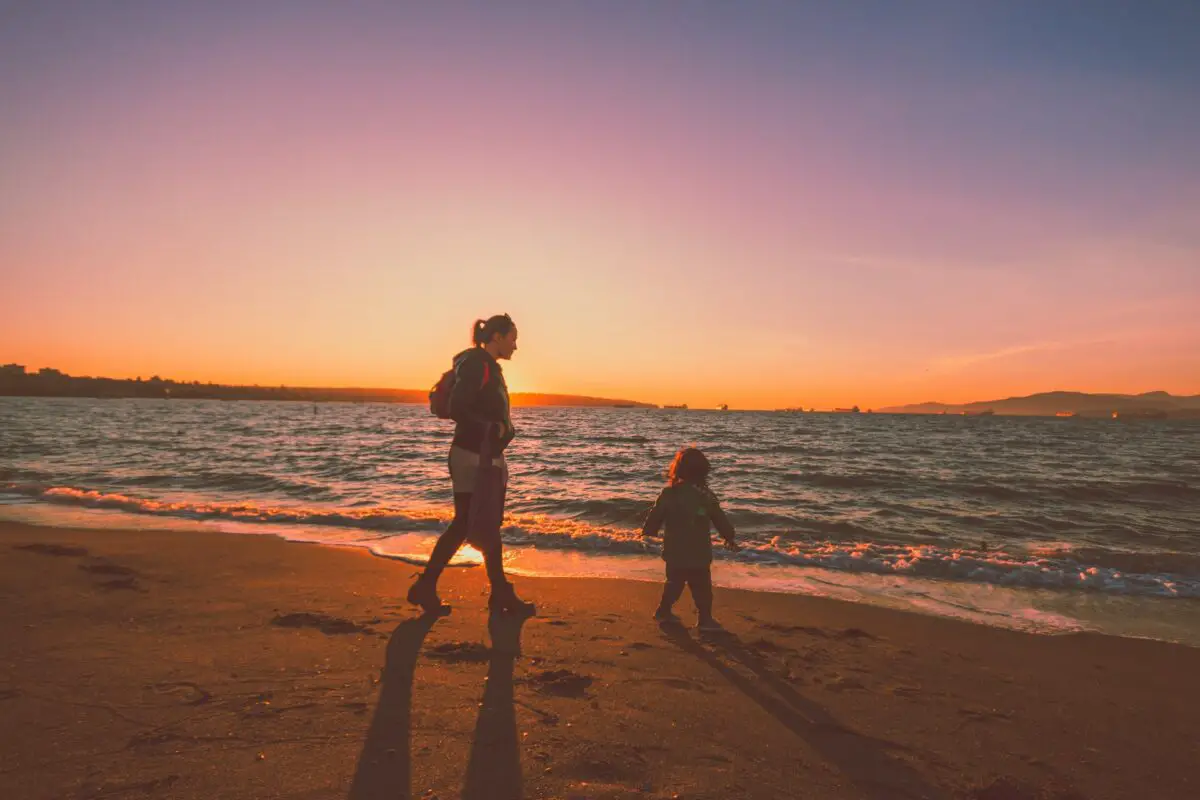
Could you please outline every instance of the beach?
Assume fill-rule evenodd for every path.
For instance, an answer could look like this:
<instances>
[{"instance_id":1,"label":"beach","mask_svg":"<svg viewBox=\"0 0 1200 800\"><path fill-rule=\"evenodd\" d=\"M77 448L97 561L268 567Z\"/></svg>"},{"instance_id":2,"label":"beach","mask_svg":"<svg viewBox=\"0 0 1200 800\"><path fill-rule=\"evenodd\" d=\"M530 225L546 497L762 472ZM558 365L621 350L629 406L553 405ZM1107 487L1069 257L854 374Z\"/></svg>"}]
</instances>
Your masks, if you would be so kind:
<instances>
[{"instance_id":1,"label":"beach","mask_svg":"<svg viewBox=\"0 0 1200 800\"><path fill-rule=\"evenodd\" d=\"M0 705L6 719L0 751L0 796L7 798L570 798L1056 798L1195 797L1200 790L1195 720L1200 704L1200 648L1095 634L1037 635L822 598L718 588L716 609L728 635L701 639L694 628L660 629L650 617L660 587L650 583L594 579L520 579L519 589L539 605L536 618L488 618L484 575L478 568L451 569L441 589L454 611L442 618L420 617L402 598L417 568L357 549L290 543L276 537L169 531L79 530L0 523ZM686 595L680 607L686 624L695 619Z\"/></svg>"},{"instance_id":2,"label":"beach","mask_svg":"<svg viewBox=\"0 0 1200 800\"><path fill-rule=\"evenodd\" d=\"M0 800L827 800L1200 800L1200 102L1200 3L916 3L369 3L13 3L5 4L0 34L0 577Z\"/></svg>"}]
</instances>

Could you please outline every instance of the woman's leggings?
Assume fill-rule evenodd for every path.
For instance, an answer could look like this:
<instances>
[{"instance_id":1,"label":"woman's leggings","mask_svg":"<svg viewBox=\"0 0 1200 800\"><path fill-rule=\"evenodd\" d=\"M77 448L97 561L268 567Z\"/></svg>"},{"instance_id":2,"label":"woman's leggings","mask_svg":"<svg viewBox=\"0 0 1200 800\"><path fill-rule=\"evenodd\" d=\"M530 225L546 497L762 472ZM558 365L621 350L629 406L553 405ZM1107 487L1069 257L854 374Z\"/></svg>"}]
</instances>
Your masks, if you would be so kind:
<instances>
[{"instance_id":1,"label":"woman's leggings","mask_svg":"<svg viewBox=\"0 0 1200 800\"><path fill-rule=\"evenodd\" d=\"M437 541L424 571L424 577L435 582L451 559L465 541L469 527L469 514L473 493L454 493L455 514L454 519ZM498 538L495 546L487 549L483 553L487 575L492 586L499 586L506 583L502 557L502 546Z\"/></svg>"}]
</instances>

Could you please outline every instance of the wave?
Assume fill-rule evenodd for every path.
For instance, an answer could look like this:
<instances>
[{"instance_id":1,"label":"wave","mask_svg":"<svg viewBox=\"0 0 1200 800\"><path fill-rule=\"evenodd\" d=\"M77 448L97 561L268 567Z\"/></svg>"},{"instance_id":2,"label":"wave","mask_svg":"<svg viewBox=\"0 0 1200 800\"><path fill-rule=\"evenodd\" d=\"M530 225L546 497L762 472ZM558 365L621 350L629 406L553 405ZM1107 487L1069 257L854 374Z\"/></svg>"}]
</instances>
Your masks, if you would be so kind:
<instances>
[{"instance_id":1,"label":"wave","mask_svg":"<svg viewBox=\"0 0 1200 800\"><path fill-rule=\"evenodd\" d=\"M1076 550L1064 544L1014 552L928 544L898 544L869 541L790 540L779 536L745 544L737 555L717 550L716 557L761 566L779 565L987 584L1169 598L1200 598L1200 557L1181 553L1163 553L1147 556L1097 549ZM370 532L374 542L381 535L440 531L448 520L448 509L378 506L329 508L255 504L250 502L167 501L61 486L8 484L2 491L49 503L176 518L248 522L274 526L322 526ZM657 544L642 540L635 527L596 524L557 515L520 513L508 515L503 535L514 546L639 555L659 553ZM599 502L629 508L628 501L616 500Z\"/></svg>"},{"instance_id":2,"label":"wave","mask_svg":"<svg viewBox=\"0 0 1200 800\"><path fill-rule=\"evenodd\" d=\"M783 480L792 483L834 489L881 488L900 485L900 481L893 478L876 477L862 474L853 475L818 472L809 472L805 473L788 473L782 476Z\"/></svg>"},{"instance_id":3,"label":"wave","mask_svg":"<svg viewBox=\"0 0 1200 800\"><path fill-rule=\"evenodd\" d=\"M263 505L251 503L155 500L128 495L65 487L45 487L10 485L4 491L56 504L178 518L208 520L224 520L282 525L306 525L339 527L386 532L439 531L446 522L445 515L434 510L403 509L375 506L359 509L340 509Z\"/></svg>"},{"instance_id":4,"label":"wave","mask_svg":"<svg viewBox=\"0 0 1200 800\"><path fill-rule=\"evenodd\" d=\"M1166 500L1189 499L1200 499L1200 488L1181 481L1120 481L1071 484L1057 487L1063 497L1074 500L1119 502L1142 501L1148 498Z\"/></svg>"},{"instance_id":5,"label":"wave","mask_svg":"<svg viewBox=\"0 0 1200 800\"><path fill-rule=\"evenodd\" d=\"M1020 486L989 480L968 480L930 481L925 490L937 488L936 495L948 497L974 496L992 500L1015 502L1034 499L1092 503L1144 505L1163 502L1174 505L1180 502L1200 501L1200 486L1180 480L1059 482L1047 477ZM860 489L905 490L912 486L912 474L893 470L875 470L850 474L815 471L782 473L779 478L788 483L827 489Z\"/></svg>"},{"instance_id":6,"label":"wave","mask_svg":"<svg viewBox=\"0 0 1200 800\"><path fill-rule=\"evenodd\" d=\"M1094 591L1116 594L1180 598L1200 598L1200 576L1176 572L1140 573L1066 557L1051 558L1033 554L978 550L931 545L908 545L873 543L808 543L796 545L775 538L768 545L752 547L743 552L747 558L845 571L975 582L1001 586ZM1171 566L1185 566L1190 559L1185 557Z\"/></svg>"},{"instance_id":7,"label":"wave","mask_svg":"<svg viewBox=\"0 0 1200 800\"><path fill-rule=\"evenodd\" d=\"M568 515L575 518L584 518L594 521L619 522L627 521L631 524L640 524L650 510L652 504L651 499L605 498L593 498L574 500L552 500L530 504L531 508L548 511L561 515Z\"/></svg>"},{"instance_id":8,"label":"wave","mask_svg":"<svg viewBox=\"0 0 1200 800\"><path fill-rule=\"evenodd\" d=\"M299 477L285 477L262 472L236 472L212 469L200 469L184 473L170 472L76 472L71 479L87 483L97 483L123 488L177 489L198 491L211 490L226 492L271 492L301 499L334 499L337 493L331 485L316 480ZM0 481L4 481L8 487L23 486L32 491L34 496L54 484L55 476L34 470L0 470Z\"/></svg>"},{"instance_id":9,"label":"wave","mask_svg":"<svg viewBox=\"0 0 1200 800\"><path fill-rule=\"evenodd\" d=\"M644 435L629 435L623 436L601 435L583 437L580 441L603 443L615 443L620 444L624 443L633 444L648 444L652 441Z\"/></svg>"}]
</instances>

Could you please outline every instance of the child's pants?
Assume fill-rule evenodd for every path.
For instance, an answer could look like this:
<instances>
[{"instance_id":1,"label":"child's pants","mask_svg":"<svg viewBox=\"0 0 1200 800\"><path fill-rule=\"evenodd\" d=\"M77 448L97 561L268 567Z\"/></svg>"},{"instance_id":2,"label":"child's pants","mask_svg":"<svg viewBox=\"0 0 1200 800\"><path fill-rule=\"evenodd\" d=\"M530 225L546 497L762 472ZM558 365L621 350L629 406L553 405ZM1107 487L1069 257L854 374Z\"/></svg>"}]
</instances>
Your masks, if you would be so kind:
<instances>
[{"instance_id":1,"label":"child's pants","mask_svg":"<svg viewBox=\"0 0 1200 800\"><path fill-rule=\"evenodd\" d=\"M701 621L712 617L713 595L711 573L711 567L693 568L680 568L667 565L666 570L667 578L660 605L661 610L669 610L682 595L685 585L689 587Z\"/></svg>"}]
</instances>

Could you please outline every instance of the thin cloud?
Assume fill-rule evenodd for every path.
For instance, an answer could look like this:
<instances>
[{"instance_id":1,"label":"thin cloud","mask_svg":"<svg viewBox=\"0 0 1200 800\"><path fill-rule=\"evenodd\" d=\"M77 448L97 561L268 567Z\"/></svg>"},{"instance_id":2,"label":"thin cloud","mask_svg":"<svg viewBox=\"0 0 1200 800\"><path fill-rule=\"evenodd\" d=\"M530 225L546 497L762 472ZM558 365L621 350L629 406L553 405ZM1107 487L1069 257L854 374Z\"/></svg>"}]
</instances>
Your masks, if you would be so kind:
<instances>
[{"instance_id":1,"label":"thin cloud","mask_svg":"<svg viewBox=\"0 0 1200 800\"><path fill-rule=\"evenodd\" d=\"M1111 343L1115 340L1111 337L1080 340L1063 341L1053 340L1015 345L995 350L962 355L941 357L931 361L930 368L942 371L955 371L982 363L1033 353L1054 352Z\"/></svg>"},{"instance_id":2,"label":"thin cloud","mask_svg":"<svg viewBox=\"0 0 1200 800\"><path fill-rule=\"evenodd\" d=\"M1111 345L1120 343L1158 341L1185 341L1193 339L1197 334L1193 326L1176 324L1111 332L1106 335L1087 338L1063 340L1049 340L1018 344L993 350L973 353L938 357L929 362L929 370L953 371L992 361L1035 353L1058 352L1102 345ZM1167 306L1160 300L1151 303L1129 306L1125 310L1133 311L1142 309L1164 311Z\"/></svg>"}]
</instances>

